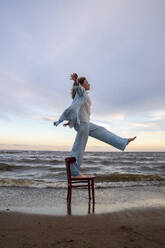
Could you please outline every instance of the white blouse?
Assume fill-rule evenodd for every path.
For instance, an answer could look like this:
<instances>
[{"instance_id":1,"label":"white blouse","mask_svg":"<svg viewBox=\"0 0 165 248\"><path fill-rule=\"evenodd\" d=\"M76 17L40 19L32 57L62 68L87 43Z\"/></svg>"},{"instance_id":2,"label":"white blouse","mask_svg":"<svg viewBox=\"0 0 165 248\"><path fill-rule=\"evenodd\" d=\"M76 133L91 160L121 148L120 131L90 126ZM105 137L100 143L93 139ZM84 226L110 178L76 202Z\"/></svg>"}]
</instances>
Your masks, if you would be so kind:
<instances>
[{"instance_id":1,"label":"white blouse","mask_svg":"<svg viewBox=\"0 0 165 248\"><path fill-rule=\"evenodd\" d=\"M80 122L89 122L90 118L91 110L91 101L89 95L88 96L86 103L80 108L79 115Z\"/></svg>"}]
</instances>

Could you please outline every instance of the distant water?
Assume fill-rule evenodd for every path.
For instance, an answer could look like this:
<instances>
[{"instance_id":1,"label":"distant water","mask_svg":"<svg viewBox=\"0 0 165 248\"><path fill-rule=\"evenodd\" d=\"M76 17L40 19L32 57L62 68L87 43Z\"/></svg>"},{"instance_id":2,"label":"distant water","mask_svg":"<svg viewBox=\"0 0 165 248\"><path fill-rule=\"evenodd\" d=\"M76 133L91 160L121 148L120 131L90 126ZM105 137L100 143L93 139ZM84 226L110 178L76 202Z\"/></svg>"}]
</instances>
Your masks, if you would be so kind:
<instances>
[{"instance_id":1,"label":"distant water","mask_svg":"<svg viewBox=\"0 0 165 248\"><path fill-rule=\"evenodd\" d=\"M81 172L85 174L94 174L96 177L96 187L99 188L118 187L152 185L165 185L165 152L85 152L85 153L81 167ZM67 186L66 181L66 173L64 161L65 157L69 156L69 152L53 151L32 151L0 150L0 186L6 186L11 187L15 186L24 187L37 187L44 188L48 187L55 188L64 188Z\"/></svg>"}]
</instances>

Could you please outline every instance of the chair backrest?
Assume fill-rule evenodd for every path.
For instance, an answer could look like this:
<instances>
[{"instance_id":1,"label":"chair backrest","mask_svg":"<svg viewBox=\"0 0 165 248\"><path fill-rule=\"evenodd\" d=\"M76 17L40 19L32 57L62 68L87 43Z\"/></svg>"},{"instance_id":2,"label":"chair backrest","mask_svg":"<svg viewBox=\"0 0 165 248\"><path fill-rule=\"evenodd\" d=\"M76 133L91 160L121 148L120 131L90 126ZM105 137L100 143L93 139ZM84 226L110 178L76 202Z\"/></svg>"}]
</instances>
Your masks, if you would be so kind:
<instances>
[{"instance_id":1,"label":"chair backrest","mask_svg":"<svg viewBox=\"0 0 165 248\"><path fill-rule=\"evenodd\" d=\"M71 179L70 165L71 163L76 162L76 158L74 157L69 157L65 158L66 169L67 173L68 183L70 183Z\"/></svg>"}]
</instances>

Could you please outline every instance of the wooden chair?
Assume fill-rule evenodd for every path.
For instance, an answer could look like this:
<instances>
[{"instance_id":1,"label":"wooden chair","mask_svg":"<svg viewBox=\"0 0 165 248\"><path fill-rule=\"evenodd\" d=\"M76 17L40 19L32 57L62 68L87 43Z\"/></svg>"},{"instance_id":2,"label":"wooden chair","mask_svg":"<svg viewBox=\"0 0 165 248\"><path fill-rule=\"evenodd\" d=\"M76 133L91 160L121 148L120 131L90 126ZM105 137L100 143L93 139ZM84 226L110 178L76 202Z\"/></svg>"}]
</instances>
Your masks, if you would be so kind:
<instances>
[{"instance_id":1,"label":"wooden chair","mask_svg":"<svg viewBox=\"0 0 165 248\"><path fill-rule=\"evenodd\" d=\"M91 188L92 190L92 198L94 204L95 202L95 197L94 182L95 176L87 175L85 176L87 177L80 178L76 177L76 178L71 176L70 168L70 164L77 161L75 157L68 157L66 158L65 159L66 167L68 183L67 197L67 201L70 202L71 202L72 194L72 188L88 188L89 201L90 199L91 201Z\"/></svg>"}]
</instances>

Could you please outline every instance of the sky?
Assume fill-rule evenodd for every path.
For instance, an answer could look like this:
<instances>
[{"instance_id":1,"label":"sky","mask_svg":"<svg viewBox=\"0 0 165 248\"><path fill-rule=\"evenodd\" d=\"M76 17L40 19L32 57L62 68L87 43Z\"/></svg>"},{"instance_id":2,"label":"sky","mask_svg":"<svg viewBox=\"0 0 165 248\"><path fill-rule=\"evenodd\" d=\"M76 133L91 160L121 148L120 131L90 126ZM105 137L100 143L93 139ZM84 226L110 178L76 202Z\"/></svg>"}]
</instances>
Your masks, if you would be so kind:
<instances>
[{"instance_id":1,"label":"sky","mask_svg":"<svg viewBox=\"0 0 165 248\"><path fill-rule=\"evenodd\" d=\"M103 126L112 132L122 137L127 138L137 136L136 140L128 145L125 151L165 151L165 51L164 47L165 41L165 2L160 0L35 0L0 0L0 49L1 53L0 62L0 149L51 150L71 150L77 132L73 128L65 127L61 124L57 127L53 127L53 121L57 121L62 112L72 103L71 92L72 82L69 78L71 73L77 72L79 76L85 76L92 87L89 93L92 103L90 121ZM115 148L89 136L86 151L120 151Z\"/></svg>"}]
</instances>

